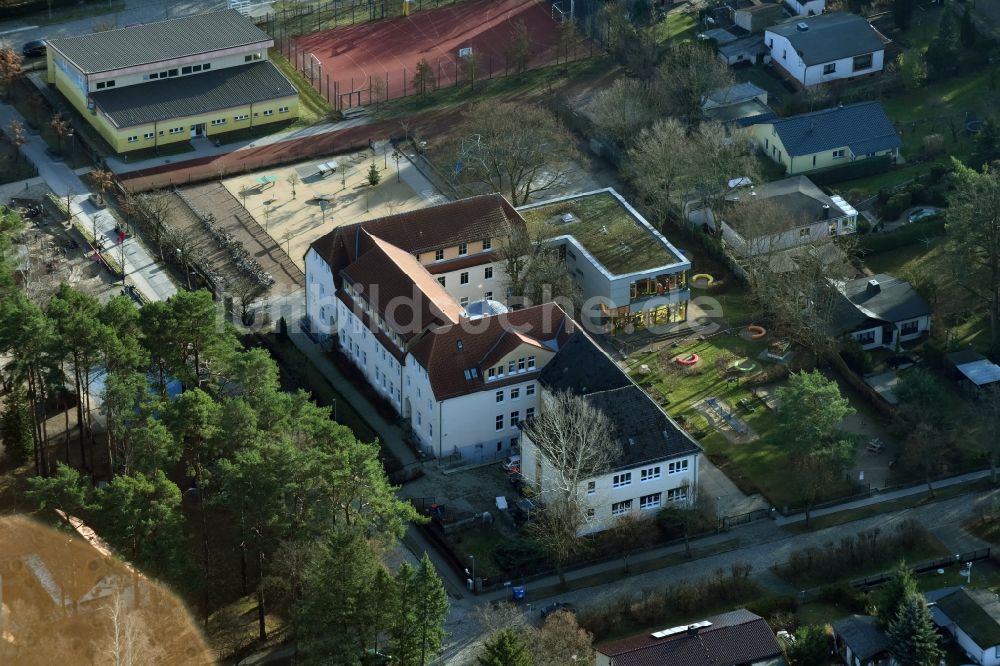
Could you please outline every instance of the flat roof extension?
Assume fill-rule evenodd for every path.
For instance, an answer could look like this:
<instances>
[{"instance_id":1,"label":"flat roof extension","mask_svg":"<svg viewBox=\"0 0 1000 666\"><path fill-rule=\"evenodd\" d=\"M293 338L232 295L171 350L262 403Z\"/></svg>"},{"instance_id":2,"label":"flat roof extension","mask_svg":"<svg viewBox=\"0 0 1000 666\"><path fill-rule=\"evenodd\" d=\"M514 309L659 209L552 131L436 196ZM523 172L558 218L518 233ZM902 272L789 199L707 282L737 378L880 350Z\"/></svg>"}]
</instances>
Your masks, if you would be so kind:
<instances>
[{"instance_id":1,"label":"flat roof extension","mask_svg":"<svg viewBox=\"0 0 1000 666\"><path fill-rule=\"evenodd\" d=\"M687 259L629 205L611 188L600 190L532 205L517 209L526 222L530 237L546 240L570 235L611 274L620 275L689 263Z\"/></svg>"}]
</instances>

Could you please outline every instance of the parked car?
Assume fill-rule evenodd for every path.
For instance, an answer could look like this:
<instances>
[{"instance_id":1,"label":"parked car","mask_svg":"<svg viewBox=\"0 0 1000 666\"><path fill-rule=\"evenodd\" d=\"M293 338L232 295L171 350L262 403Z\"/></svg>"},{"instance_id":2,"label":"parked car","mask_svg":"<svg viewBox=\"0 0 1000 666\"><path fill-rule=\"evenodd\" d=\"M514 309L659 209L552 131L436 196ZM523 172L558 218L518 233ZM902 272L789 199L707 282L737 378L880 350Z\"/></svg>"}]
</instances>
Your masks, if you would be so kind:
<instances>
[{"instance_id":1,"label":"parked car","mask_svg":"<svg viewBox=\"0 0 1000 666\"><path fill-rule=\"evenodd\" d=\"M509 456L502 464L504 470L508 472L516 471L520 471L521 463L521 456L517 454Z\"/></svg>"},{"instance_id":2,"label":"parked car","mask_svg":"<svg viewBox=\"0 0 1000 666\"><path fill-rule=\"evenodd\" d=\"M45 40L33 40L23 44L22 51L23 56L28 58L39 57L46 55L47 47Z\"/></svg>"},{"instance_id":3,"label":"parked car","mask_svg":"<svg viewBox=\"0 0 1000 666\"><path fill-rule=\"evenodd\" d=\"M551 614L558 611L565 611L576 615L576 609L570 604L566 602L555 602L544 607L540 611L540 616L543 621Z\"/></svg>"},{"instance_id":4,"label":"parked car","mask_svg":"<svg viewBox=\"0 0 1000 666\"><path fill-rule=\"evenodd\" d=\"M908 216L908 222L913 223L938 214L942 211L938 209L934 208L918 208L910 213Z\"/></svg>"},{"instance_id":5,"label":"parked car","mask_svg":"<svg viewBox=\"0 0 1000 666\"><path fill-rule=\"evenodd\" d=\"M516 523L520 524L531 520L536 509L534 504L530 499L524 498L519 500L511 507L511 511Z\"/></svg>"}]
</instances>

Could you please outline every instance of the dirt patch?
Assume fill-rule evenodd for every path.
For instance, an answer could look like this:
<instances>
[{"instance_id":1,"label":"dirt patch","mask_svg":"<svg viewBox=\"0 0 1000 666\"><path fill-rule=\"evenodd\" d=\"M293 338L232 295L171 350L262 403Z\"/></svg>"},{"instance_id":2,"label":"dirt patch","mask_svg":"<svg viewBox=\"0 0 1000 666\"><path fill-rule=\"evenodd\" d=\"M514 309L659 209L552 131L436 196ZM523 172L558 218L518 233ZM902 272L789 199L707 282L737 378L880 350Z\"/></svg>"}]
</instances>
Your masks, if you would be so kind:
<instances>
[{"instance_id":1,"label":"dirt patch","mask_svg":"<svg viewBox=\"0 0 1000 666\"><path fill-rule=\"evenodd\" d=\"M275 281L270 293L277 295L290 293L304 286L305 282L303 273L288 256L219 181L212 181L181 189L184 197L196 211L210 212L214 215L216 228L243 244L249 254ZM228 266L226 274L238 273L227 252L212 236L183 201L178 208L187 209L183 214L188 219L184 222L178 214L178 223L185 223L191 231L205 235L205 246L209 252L211 266Z\"/></svg>"}]
</instances>

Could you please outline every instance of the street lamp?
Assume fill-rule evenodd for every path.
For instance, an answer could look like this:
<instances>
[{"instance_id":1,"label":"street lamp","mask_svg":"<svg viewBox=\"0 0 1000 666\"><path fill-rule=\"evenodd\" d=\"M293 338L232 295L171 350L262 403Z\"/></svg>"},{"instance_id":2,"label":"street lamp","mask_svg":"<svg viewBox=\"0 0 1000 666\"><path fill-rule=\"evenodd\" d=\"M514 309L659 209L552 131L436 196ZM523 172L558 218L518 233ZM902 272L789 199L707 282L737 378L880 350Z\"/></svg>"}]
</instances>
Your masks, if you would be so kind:
<instances>
[{"instance_id":1,"label":"street lamp","mask_svg":"<svg viewBox=\"0 0 1000 666\"><path fill-rule=\"evenodd\" d=\"M397 183L400 183L399 162L403 155L398 150L394 150L392 154L392 158L396 161Z\"/></svg>"}]
</instances>

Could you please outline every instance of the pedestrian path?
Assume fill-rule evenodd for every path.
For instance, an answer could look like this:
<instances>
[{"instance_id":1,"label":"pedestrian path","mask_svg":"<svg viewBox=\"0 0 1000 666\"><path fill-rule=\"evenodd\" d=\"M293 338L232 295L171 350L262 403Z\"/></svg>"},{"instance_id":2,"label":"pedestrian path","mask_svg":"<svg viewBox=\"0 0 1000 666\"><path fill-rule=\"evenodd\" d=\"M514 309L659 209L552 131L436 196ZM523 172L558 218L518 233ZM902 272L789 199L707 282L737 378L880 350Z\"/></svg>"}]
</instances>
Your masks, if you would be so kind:
<instances>
[{"instance_id":1,"label":"pedestrian path","mask_svg":"<svg viewBox=\"0 0 1000 666\"><path fill-rule=\"evenodd\" d=\"M354 386L335 366L326 352L307 335L297 321L288 325L289 338L307 356L314 366L319 370L335 389L369 425L378 435L383 444L397 457L404 466L419 463L415 454L405 442L402 429L382 417L368 399L357 390Z\"/></svg>"},{"instance_id":2,"label":"pedestrian path","mask_svg":"<svg viewBox=\"0 0 1000 666\"><path fill-rule=\"evenodd\" d=\"M76 221L97 238L98 242L109 248L118 245L117 221L108 210L100 210L89 201L90 193L78 175L63 162L54 160L48 155L46 142L39 135L29 135L27 143L20 147L21 153L34 164L40 177L61 200L69 200L70 213ZM158 265L138 239L130 237L123 241L123 247L114 247L112 257L119 262L123 259L119 251L124 250L123 268L127 276L148 300L165 300L177 292L177 287L167 272ZM9 135L11 122L16 120L27 128L27 123L23 116L10 104L0 104L0 128Z\"/></svg>"},{"instance_id":3,"label":"pedestrian path","mask_svg":"<svg viewBox=\"0 0 1000 666\"><path fill-rule=\"evenodd\" d=\"M849 510L872 506L877 504L922 494L929 491L925 483L886 492L877 492L867 497L815 510L810 513L810 518L816 518ZM939 489L990 477L990 470L980 470L933 482L933 488ZM775 522L779 527L805 521L805 513L799 513L789 516L776 516Z\"/></svg>"}]
</instances>

